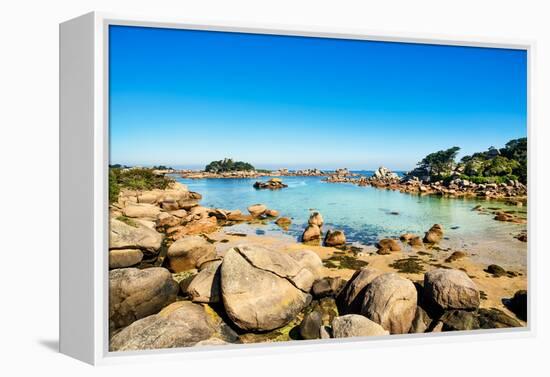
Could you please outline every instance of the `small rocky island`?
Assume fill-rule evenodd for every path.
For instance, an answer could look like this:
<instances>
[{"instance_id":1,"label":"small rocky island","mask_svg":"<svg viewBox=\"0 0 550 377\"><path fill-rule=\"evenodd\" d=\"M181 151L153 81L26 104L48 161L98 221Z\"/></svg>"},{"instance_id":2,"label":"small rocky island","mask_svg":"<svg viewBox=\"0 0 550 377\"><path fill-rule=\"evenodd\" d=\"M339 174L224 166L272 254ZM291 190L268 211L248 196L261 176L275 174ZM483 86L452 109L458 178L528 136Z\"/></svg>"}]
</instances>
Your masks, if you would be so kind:
<instances>
[{"instance_id":1,"label":"small rocky island","mask_svg":"<svg viewBox=\"0 0 550 377\"><path fill-rule=\"evenodd\" d=\"M259 189L265 189L276 190L288 187L288 185L284 184L281 178L271 178L266 182L256 181L253 185L254 188Z\"/></svg>"}]
</instances>

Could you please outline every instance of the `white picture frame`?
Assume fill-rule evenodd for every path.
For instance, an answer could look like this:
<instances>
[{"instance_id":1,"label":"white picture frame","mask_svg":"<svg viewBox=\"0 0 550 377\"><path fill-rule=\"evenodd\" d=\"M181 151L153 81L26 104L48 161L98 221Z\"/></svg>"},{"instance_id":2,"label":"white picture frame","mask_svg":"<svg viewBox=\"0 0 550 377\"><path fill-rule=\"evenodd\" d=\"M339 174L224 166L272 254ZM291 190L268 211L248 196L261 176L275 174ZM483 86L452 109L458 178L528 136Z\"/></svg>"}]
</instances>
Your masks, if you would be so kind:
<instances>
[{"instance_id":1,"label":"white picture frame","mask_svg":"<svg viewBox=\"0 0 550 377\"><path fill-rule=\"evenodd\" d=\"M437 44L446 45L523 49L527 52L528 66L528 123L529 173L528 238L533 241L532 235L536 198L533 159L532 93L534 41L449 37L339 29L330 30L311 27L292 27L276 25L258 25L233 23L205 24L196 22L92 12L60 24L60 352L91 364L127 363L150 360L225 357L236 355L254 355L325 350L343 350L358 347L377 347L396 344L410 345L481 340L488 337L492 339L505 339L534 336L536 324L534 301L528 300L528 327L511 329L383 337L339 339L215 347L186 348L114 353L108 350L108 173L109 154L108 95L108 25L123 25L283 35L325 37L347 39ZM528 246L528 275L529 299L535 297L535 251L531 241Z\"/></svg>"}]
</instances>

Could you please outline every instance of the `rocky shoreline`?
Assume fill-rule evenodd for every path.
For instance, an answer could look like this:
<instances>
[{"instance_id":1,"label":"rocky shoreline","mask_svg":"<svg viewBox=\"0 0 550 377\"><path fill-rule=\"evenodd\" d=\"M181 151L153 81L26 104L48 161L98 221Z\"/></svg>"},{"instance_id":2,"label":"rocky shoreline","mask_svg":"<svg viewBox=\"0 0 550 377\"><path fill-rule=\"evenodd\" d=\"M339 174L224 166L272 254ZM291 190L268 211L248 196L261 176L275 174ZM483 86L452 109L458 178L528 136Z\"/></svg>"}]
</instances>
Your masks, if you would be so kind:
<instances>
[{"instance_id":1,"label":"rocky shoreline","mask_svg":"<svg viewBox=\"0 0 550 377\"><path fill-rule=\"evenodd\" d=\"M287 170L289 169L279 169L281 170L269 171L243 170L239 171L215 172L217 173L212 172L193 170L183 170L170 172L172 174L176 174L183 178L192 179L211 179L215 178L226 179L245 179L249 178L272 177L297 176L312 177L318 176L319 177L328 176L334 173L322 171L318 169L307 169L292 171Z\"/></svg>"},{"instance_id":2,"label":"rocky shoreline","mask_svg":"<svg viewBox=\"0 0 550 377\"><path fill-rule=\"evenodd\" d=\"M500 200L509 200L513 205L521 206L527 204L527 186L516 180L499 183L482 183L478 184L465 179L457 178L447 181L427 182L411 176L401 177L384 167L379 167L370 178L351 173L348 169L338 169L333 172L327 172L316 169L310 169L294 171L283 169L271 172L245 171L237 171L218 173L199 171L181 171L177 173L180 177L190 179L244 179L268 177L300 176L309 177L324 177L323 181L330 183L345 183L368 187L398 191L405 193L423 195L432 195L461 198L478 198ZM264 182L255 182L255 188L281 188L284 186L272 187Z\"/></svg>"},{"instance_id":3,"label":"rocky shoreline","mask_svg":"<svg viewBox=\"0 0 550 377\"><path fill-rule=\"evenodd\" d=\"M451 180L447 182L439 181L428 183L421 180L415 177L405 177L401 178L383 166L377 169L372 177L352 177L344 175L331 175L323 180L329 183L347 183L384 189L399 191L405 193L424 195L436 195L450 197L460 197L479 198L503 200L504 199L513 199L513 203L520 206L526 203L527 199L527 186L516 180L511 180L505 183L496 183L476 184L465 179L457 178Z\"/></svg>"},{"instance_id":4,"label":"rocky shoreline","mask_svg":"<svg viewBox=\"0 0 550 377\"><path fill-rule=\"evenodd\" d=\"M185 185L174 182L168 188L144 191L122 190L110 208L109 291L110 350L115 351L314 339L328 339L358 336L382 336L407 333L425 333L526 326L526 271L504 269L500 266L475 264L470 259L472 251L443 249L438 245L444 236L444 226L436 224L423 235L405 234L379 240L374 249L360 249L348 244L343 230L323 230L324 220L320 213L312 213L300 242L231 233L225 227L242 223L253 227L268 222L274 222L283 228L290 226L290 219L261 204L250 205L246 214L238 210L214 209L200 206L200 193L189 191Z\"/></svg>"}]
</instances>

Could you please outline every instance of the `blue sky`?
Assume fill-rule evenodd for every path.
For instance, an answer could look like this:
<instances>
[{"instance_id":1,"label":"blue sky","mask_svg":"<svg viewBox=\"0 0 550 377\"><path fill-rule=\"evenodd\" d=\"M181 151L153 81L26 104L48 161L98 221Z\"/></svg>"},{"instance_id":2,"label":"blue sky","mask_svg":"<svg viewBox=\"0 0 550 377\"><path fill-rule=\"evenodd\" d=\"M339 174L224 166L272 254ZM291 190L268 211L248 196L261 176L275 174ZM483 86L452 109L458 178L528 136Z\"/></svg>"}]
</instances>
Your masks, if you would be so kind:
<instances>
[{"instance_id":1,"label":"blue sky","mask_svg":"<svg viewBox=\"0 0 550 377\"><path fill-rule=\"evenodd\" d=\"M456 145L462 148L462 155L484 150L491 146L501 147L510 139L526 136L526 53L520 50L479 48L329 39L118 26L110 26L110 107L111 163L142 165L162 164L175 166L202 167L208 162L228 157L249 162L260 168L303 167L369 169L383 165L396 170L409 170L426 154Z\"/></svg>"}]
</instances>

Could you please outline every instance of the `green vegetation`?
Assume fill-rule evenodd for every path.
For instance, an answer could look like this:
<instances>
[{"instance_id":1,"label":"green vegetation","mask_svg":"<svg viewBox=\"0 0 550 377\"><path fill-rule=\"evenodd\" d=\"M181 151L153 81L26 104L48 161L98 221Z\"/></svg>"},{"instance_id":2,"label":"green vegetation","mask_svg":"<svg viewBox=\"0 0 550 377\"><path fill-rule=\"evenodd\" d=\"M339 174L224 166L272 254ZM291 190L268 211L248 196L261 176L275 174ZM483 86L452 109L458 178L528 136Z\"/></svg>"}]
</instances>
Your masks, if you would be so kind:
<instances>
[{"instance_id":1,"label":"green vegetation","mask_svg":"<svg viewBox=\"0 0 550 377\"><path fill-rule=\"evenodd\" d=\"M420 273L424 271L424 267L422 266L421 261L418 257L415 256L403 259L398 259L388 266L397 270L401 273L409 273L416 274Z\"/></svg>"},{"instance_id":2,"label":"green vegetation","mask_svg":"<svg viewBox=\"0 0 550 377\"><path fill-rule=\"evenodd\" d=\"M513 180L518 180L523 183L527 183L527 137L509 141L502 149L491 147L486 152L478 152L468 156L464 156L459 163L455 161L460 148L454 147L429 154L419 162L417 167L408 174L426 180L435 181L440 180L449 181L456 178L466 179L476 184L495 183L501 183Z\"/></svg>"},{"instance_id":3,"label":"green vegetation","mask_svg":"<svg viewBox=\"0 0 550 377\"><path fill-rule=\"evenodd\" d=\"M168 167L164 165L160 165L156 166L153 166L152 169L157 170L174 170L170 167Z\"/></svg>"},{"instance_id":4,"label":"green vegetation","mask_svg":"<svg viewBox=\"0 0 550 377\"><path fill-rule=\"evenodd\" d=\"M519 180L526 184L527 176L527 138L522 138L509 141L504 148L498 149L491 147L485 152L479 152L472 155L463 157L461 161L465 178L469 179L475 183L500 183L509 180Z\"/></svg>"},{"instance_id":5,"label":"green vegetation","mask_svg":"<svg viewBox=\"0 0 550 377\"><path fill-rule=\"evenodd\" d=\"M352 256L347 255L343 255L339 253L334 253L334 255L327 259L323 261L323 265L328 268L348 269L357 270L368 265L368 262L358 259Z\"/></svg>"},{"instance_id":6,"label":"green vegetation","mask_svg":"<svg viewBox=\"0 0 550 377\"><path fill-rule=\"evenodd\" d=\"M109 173L109 199L110 203L115 202L117 199L121 189L125 188L135 190L165 189L173 180L163 175L158 175L154 174L152 169L140 168L127 169L115 168L110 168Z\"/></svg>"},{"instance_id":7,"label":"green vegetation","mask_svg":"<svg viewBox=\"0 0 550 377\"><path fill-rule=\"evenodd\" d=\"M116 219L120 221L125 223L126 224L136 228L140 227L139 226L139 224L132 219L125 216L118 216Z\"/></svg>"},{"instance_id":8,"label":"green vegetation","mask_svg":"<svg viewBox=\"0 0 550 377\"><path fill-rule=\"evenodd\" d=\"M460 148L455 146L446 150L439 151L432 153L428 155L418 163L419 167L427 170L432 177L443 177L447 175L454 170L455 166L456 166L455 159L460 149Z\"/></svg>"},{"instance_id":9,"label":"green vegetation","mask_svg":"<svg viewBox=\"0 0 550 377\"><path fill-rule=\"evenodd\" d=\"M234 161L229 158L222 159L224 160L213 161L207 165L206 164L205 170L206 172L219 173L229 172L236 171L251 171L255 170L254 166L249 163L240 161Z\"/></svg>"}]
</instances>

